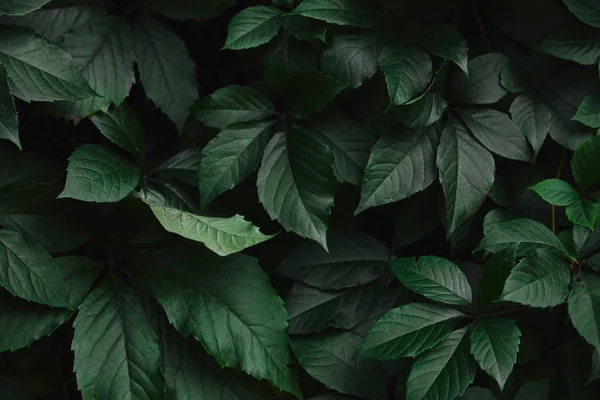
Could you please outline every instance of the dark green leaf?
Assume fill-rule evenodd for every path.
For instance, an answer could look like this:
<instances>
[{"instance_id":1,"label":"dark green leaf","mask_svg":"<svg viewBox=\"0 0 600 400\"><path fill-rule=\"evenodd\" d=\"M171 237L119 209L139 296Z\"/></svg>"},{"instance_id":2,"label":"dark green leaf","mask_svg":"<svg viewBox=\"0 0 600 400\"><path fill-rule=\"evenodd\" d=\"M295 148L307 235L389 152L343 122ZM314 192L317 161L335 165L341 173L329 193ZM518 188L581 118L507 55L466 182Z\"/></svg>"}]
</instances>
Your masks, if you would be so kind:
<instances>
[{"instance_id":1,"label":"dark green leaf","mask_svg":"<svg viewBox=\"0 0 600 400\"><path fill-rule=\"evenodd\" d=\"M0 15L4 15L15 16L25 15L29 13L39 9L49 2L51 0L3 0L2 4L0 4Z\"/></svg>"},{"instance_id":2,"label":"dark green leaf","mask_svg":"<svg viewBox=\"0 0 600 400\"><path fill-rule=\"evenodd\" d=\"M9 86L7 73L4 66L0 64L0 139L6 139L16 144L20 149L21 147L19 136L19 130L17 113L12 96L12 92Z\"/></svg>"},{"instance_id":3,"label":"dark green leaf","mask_svg":"<svg viewBox=\"0 0 600 400\"><path fill-rule=\"evenodd\" d=\"M593 382L599 379L600 379L600 354L598 351L594 350L592 353L591 364L591 368L590 375L586 381L586 385L588 385Z\"/></svg>"},{"instance_id":4,"label":"dark green leaf","mask_svg":"<svg viewBox=\"0 0 600 400\"><path fill-rule=\"evenodd\" d=\"M326 37L327 25L325 22L297 15L287 15L284 20L283 26L286 32L295 38L300 41L310 41L317 40L326 43Z\"/></svg>"},{"instance_id":5,"label":"dark green leaf","mask_svg":"<svg viewBox=\"0 0 600 400\"><path fill-rule=\"evenodd\" d=\"M428 234L435 228L439 221L437 215L431 211L434 206L434 198L430 192L422 192L397 204L397 207L393 214L394 232L393 245L393 249L397 249L420 240Z\"/></svg>"},{"instance_id":6,"label":"dark green leaf","mask_svg":"<svg viewBox=\"0 0 600 400\"><path fill-rule=\"evenodd\" d=\"M202 19L215 18L228 8L235 4L235 0L204 0L200 2L193 0L172 0L168 1L158 0L144 0L143 5L152 11L161 13L169 17L182 20L193 19Z\"/></svg>"},{"instance_id":7,"label":"dark green leaf","mask_svg":"<svg viewBox=\"0 0 600 400\"><path fill-rule=\"evenodd\" d=\"M469 75L468 66L468 54L467 41L452 25L446 24L435 24L425 25L419 32L421 41L426 48L434 54L452 61L458 65L465 74Z\"/></svg>"},{"instance_id":8,"label":"dark green leaf","mask_svg":"<svg viewBox=\"0 0 600 400\"><path fill-rule=\"evenodd\" d=\"M549 380L542 380L530 382L522 386L516 394L513 400L547 400L549 391Z\"/></svg>"},{"instance_id":9,"label":"dark green leaf","mask_svg":"<svg viewBox=\"0 0 600 400\"><path fill-rule=\"evenodd\" d=\"M586 191L591 187L593 183L600 179L600 137L593 137L581 145L576 151L571 162L571 167L574 178L578 186L582 191Z\"/></svg>"},{"instance_id":10,"label":"dark green leaf","mask_svg":"<svg viewBox=\"0 0 600 400\"><path fill-rule=\"evenodd\" d=\"M543 144L551 128L552 112L550 106L535 93L531 92L527 92L515 98L510 107L510 112L512 119L516 122L527 139L533 148L535 157Z\"/></svg>"},{"instance_id":11,"label":"dark green leaf","mask_svg":"<svg viewBox=\"0 0 600 400\"><path fill-rule=\"evenodd\" d=\"M472 386L464 393L464 395L459 399L464 400L496 400L496 398L491 390L482 387Z\"/></svg>"},{"instance_id":12,"label":"dark green leaf","mask_svg":"<svg viewBox=\"0 0 600 400\"><path fill-rule=\"evenodd\" d=\"M590 200L585 199L581 199L567 206L566 210L566 214L568 218L573 224L582 226L587 228L591 230L594 230L597 214L594 205Z\"/></svg>"},{"instance_id":13,"label":"dark green leaf","mask_svg":"<svg viewBox=\"0 0 600 400\"><path fill-rule=\"evenodd\" d=\"M548 179L543 181L542 181L531 187L531 189L537 193L543 200L553 205L560 206L567 206L576 202L581 198L577 190L568 183L559 179Z\"/></svg>"},{"instance_id":14,"label":"dark green leaf","mask_svg":"<svg viewBox=\"0 0 600 400\"><path fill-rule=\"evenodd\" d=\"M63 256L55 259L56 264L62 275L67 288L68 304L74 308L78 308L87 296L92 287L102 270L102 263L90 258L79 256Z\"/></svg>"},{"instance_id":15,"label":"dark green leaf","mask_svg":"<svg viewBox=\"0 0 600 400\"><path fill-rule=\"evenodd\" d=\"M223 48L225 49L238 50L251 48L259 46L268 42L276 36L283 23L281 17L282 11L272 7L264 6L253 6L244 9L233 17L228 24L228 33L226 42Z\"/></svg>"},{"instance_id":16,"label":"dark green leaf","mask_svg":"<svg viewBox=\"0 0 600 400\"><path fill-rule=\"evenodd\" d=\"M198 185L198 173L200 166L202 157L201 150L197 148L189 148L174 155L155 168L151 173L156 173L181 180L192 185Z\"/></svg>"},{"instance_id":17,"label":"dark green leaf","mask_svg":"<svg viewBox=\"0 0 600 400\"><path fill-rule=\"evenodd\" d=\"M329 77L313 71L304 71L293 74L285 88L285 110L291 117L304 119L308 118L320 111L331 103L348 85L334 80Z\"/></svg>"},{"instance_id":18,"label":"dark green leaf","mask_svg":"<svg viewBox=\"0 0 600 400\"><path fill-rule=\"evenodd\" d=\"M263 57L264 72L270 84L276 87L278 95L283 95L280 85L285 85L293 80L294 74L303 71L317 71L318 51L309 43L303 43L286 34L281 34L279 38L269 45L269 49Z\"/></svg>"},{"instance_id":19,"label":"dark green leaf","mask_svg":"<svg viewBox=\"0 0 600 400\"><path fill-rule=\"evenodd\" d=\"M592 65L597 63L600 59L600 38L597 34L587 31L570 30L557 33L549 37L537 46L536 49L556 57L576 62L585 65Z\"/></svg>"},{"instance_id":20,"label":"dark green leaf","mask_svg":"<svg viewBox=\"0 0 600 400\"><path fill-rule=\"evenodd\" d=\"M145 133L143 128L139 120L131 108L125 102L117 108L111 109L107 114L99 114L92 117L92 121L102 134L111 141L127 151L139 160L143 160L147 149Z\"/></svg>"},{"instance_id":21,"label":"dark green leaf","mask_svg":"<svg viewBox=\"0 0 600 400\"><path fill-rule=\"evenodd\" d=\"M487 260L485 266L480 284L478 299L478 305L482 308L486 308L492 305L493 302L499 298L502 293L506 280L510 274L515 265L516 246L511 246L494 254Z\"/></svg>"},{"instance_id":22,"label":"dark green leaf","mask_svg":"<svg viewBox=\"0 0 600 400\"><path fill-rule=\"evenodd\" d=\"M573 118L587 126L594 128L600 128L600 95L590 96L585 98L578 108L577 113Z\"/></svg>"},{"instance_id":23,"label":"dark green leaf","mask_svg":"<svg viewBox=\"0 0 600 400\"><path fill-rule=\"evenodd\" d=\"M353 26L361 28L372 27L379 23L380 18L377 12L368 1L364 0L304 0L297 8L293 10L293 14L301 15L335 24L342 25Z\"/></svg>"},{"instance_id":24,"label":"dark green leaf","mask_svg":"<svg viewBox=\"0 0 600 400\"><path fill-rule=\"evenodd\" d=\"M426 127L440 120L447 107L447 103L438 93L427 93L423 98L412 104L400 107L397 111L397 116L402 124L410 128Z\"/></svg>"},{"instance_id":25,"label":"dark green leaf","mask_svg":"<svg viewBox=\"0 0 600 400\"><path fill-rule=\"evenodd\" d=\"M569 317L573 326L577 331L588 343L594 347L596 351L600 351L600 278L591 274L583 273L581 276L581 281L574 281L572 285L572 289L569 295L568 304L568 309Z\"/></svg>"},{"instance_id":26,"label":"dark green leaf","mask_svg":"<svg viewBox=\"0 0 600 400\"><path fill-rule=\"evenodd\" d=\"M502 54L496 53L489 53L475 58L470 61L468 65L469 75L460 75L456 82L455 87L459 99L465 102L475 104L492 104L497 102L504 97L507 93L500 83L500 74L509 63L509 59Z\"/></svg>"},{"instance_id":27,"label":"dark green leaf","mask_svg":"<svg viewBox=\"0 0 600 400\"><path fill-rule=\"evenodd\" d=\"M600 27L600 5L594 0L563 0L571 12L575 15L582 21L592 26L596 27Z\"/></svg>"}]
</instances>

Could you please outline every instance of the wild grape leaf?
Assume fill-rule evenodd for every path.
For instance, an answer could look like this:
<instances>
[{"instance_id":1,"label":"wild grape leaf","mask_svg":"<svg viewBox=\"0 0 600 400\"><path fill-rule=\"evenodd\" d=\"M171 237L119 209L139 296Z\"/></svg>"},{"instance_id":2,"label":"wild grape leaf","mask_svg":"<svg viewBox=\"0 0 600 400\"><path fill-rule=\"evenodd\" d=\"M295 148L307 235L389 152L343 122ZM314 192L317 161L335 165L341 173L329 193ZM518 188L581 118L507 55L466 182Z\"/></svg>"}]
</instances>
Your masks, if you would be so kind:
<instances>
[{"instance_id":1,"label":"wild grape leaf","mask_svg":"<svg viewBox=\"0 0 600 400\"><path fill-rule=\"evenodd\" d=\"M0 351L15 351L21 348L30 346L35 341L45 336L49 336L53 331L61 325L72 315L73 311L66 309L48 307L18 299L6 293L0 293Z\"/></svg>"},{"instance_id":2,"label":"wild grape leaf","mask_svg":"<svg viewBox=\"0 0 600 400\"><path fill-rule=\"evenodd\" d=\"M585 98L578 108L577 112L573 119L582 123L587 126L594 128L600 128L600 95L596 95L594 96L589 96Z\"/></svg>"},{"instance_id":3,"label":"wild grape leaf","mask_svg":"<svg viewBox=\"0 0 600 400\"><path fill-rule=\"evenodd\" d=\"M69 163L67 169L67 175L65 187L59 198L66 197L89 202L117 202L123 199L137 187L141 176L140 170L134 165L106 147L94 144L84 144L77 148L69 158Z\"/></svg>"},{"instance_id":4,"label":"wild grape leaf","mask_svg":"<svg viewBox=\"0 0 600 400\"><path fill-rule=\"evenodd\" d=\"M259 163L268 142L275 131L275 121L240 123L232 126L220 132L213 140L209 142L203 150L203 157L200 166L199 177L200 205L204 208L215 198L222 193L232 188L243 181L247 176L255 170Z\"/></svg>"},{"instance_id":5,"label":"wild grape leaf","mask_svg":"<svg viewBox=\"0 0 600 400\"><path fill-rule=\"evenodd\" d=\"M386 131L380 138L373 148L363 178L360 201L355 213L355 215L369 208L405 199L427 188L434 180L436 176L435 161L435 154L439 139L439 128L436 124L426 128L410 130L392 131Z\"/></svg>"},{"instance_id":6,"label":"wild grape leaf","mask_svg":"<svg viewBox=\"0 0 600 400\"><path fill-rule=\"evenodd\" d=\"M178 179L191 185L198 185L198 170L199 170L202 157L201 149L192 147L175 154L163 162L151 171L152 174L159 174L171 178Z\"/></svg>"},{"instance_id":7,"label":"wild grape leaf","mask_svg":"<svg viewBox=\"0 0 600 400\"><path fill-rule=\"evenodd\" d=\"M381 18L377 12L368 1L364 0L303 0L292 12L295 14L328 22L333 24L351 26L362 28L372 27L380 23Z\"/></svg>"},{"instance_id":8,"label":"wild grape leaf","mask_svg":"<svg viewBox=\"0 0 600 400\"><path fill-rule=\"evenodd\" d=\"M111 103L118 107L127 96L135 80L133 67L134 61L134 41L132 29L125 20L114 17L102 16L93 19L87 24L76 27L65 34L59 41L60 46L71 54L75 63L90 86L99 95L74 102L61 102L52 106L58 115L71 117L91 115L98 111L106 111Z\"/></svg>"},{"instance_id":9,"label":"wild grape leaf","mask_svg":"<svg viewBox=\"0 0 600 400\"><path fill-rule=\"evenodd\" d=\"M440 307L435 305L414 303L395 308L386 313L372 328L361 344L359 355L363 357L369 357L381 359L394 359L404 357L413 357L431 348L444 339L454 327L458 319L466 315L453 309Z\"/></svg>"},{"instance_id":10,"label":"wild grape leaf","mask_svg":"<svg viewBox=\"0 0 600 400\"><path fill-rule=\"evenodd\" d=\"M200 2L193 0L174 0L166 2L162 0L145 0L143 6L155 12L158 12L171 18L180 20L216 18L223 12L235 4L235 0L204 0Z\"/></svg>"},{"instance_id":11,"label":"wild grape leaf","mask_svg":"<svg viewBox=\"0 0 600 400\"><path fill-rule=\"evenodd\" d=\"M92 122L105 137L127 151L134 156L140 161L144 159L147 148L146 138L143 126L133 110L129 107L127 103L123 103L117 108L110 109L106 114L98 114L92 117Z\"/></svg>"},{"instance_id":12,"label":"wild grape leaf","mask_svg":"<svg viewBox=\"0 0 600 400\"><path fill-rule=\"evenodd\" d=\"M485 265L480 284L478 298L478 306L482 308L490 307L500 296L503 290L506 280L510 274L515 265L516 250L516 246L511 246L494 254L488 259Z\"/></svg>"},{"instance_id":13,"label":"wild grape leaf","mask_svg":"<svg viewBox=\"0 0 600 400\"><path fill-rule=\"evenodd\" d=\"M333 290L349 288L369 283L386 273L389 269L388 263L389 255L388 249L373 237L360 232L344 232L332 231L327 234L328 252L315 242L309 241L300 245L289 254L276 269L276 273L317 288L325 290Z\"/></svg>"},{"instance_id":14,"label":"wild grape leaf","mask_svg":"<svg viewBox=\"0 0 600 400\"><path fill-rule=\"evenodd\" d=\"M31 301L55 307L68 307L67 290L63 276L57 265L48 252L40 245L16 232L6 229L0 229L0 285L16 296Z\"/></svg>"},{"instance_id":15,"label":"wild grape leaf","mask_svg":"<svg viewBox=\"0 0 600 400\"><path fill-rule=\"evenodd\" d=\"M492 109L461 109L460 114L464 123L472 134L489 150L499 155L510 159L528 162L532 161L532 155L528 144L523 134L516 123L511 120L508 115Z\"/></svg>"},{"instance_id":16,"label":"wild grape leaf","mask_svg":"<svg viewBox=\"0 0 600 400\"><path fill-rule=\"evenodd\" d=\"M401 43L386 46L381 52L379 59L379 64L385 75L389 95L392 102L397 105L402 105L408 103L426 90L430 83L433 77L431 60L428 54L415 45Z\"/></svg>"},{"instance_id":17,"label":"wild grape leaf","mask_svg":"<svg viewBox=\"0 0 600 400\"><path fill-rule=\"evenodd\" d=\"M228 25L228 30L227 39L223 49L238 50L251 48L259 46L268 42L276 36L280 29L283 22L281 18L282 11L276 8L267 6L254 6L246 8L234 16L230 21Z\"/></svg>"},{"instance_id":18,"label":"wild grape leaf","mask_svg":"<svg viewBox=\"0 0 600 400\"><path fill-rule=\"evenodd\" d=\"M594 228L597 216L596 211L594 205L590 200L586 199L578 200L571 204L567 206L566 210L566 214L569 221L576 225L580 225L594 231Z\"/></svg>"},{"instance_id":19,"label":"wild grape leaf","mask_svg":"<svg viewBox=\"0 0 600 400\"><path fill-rule=\"evenodd\" d=\"M0 64L0 139L6 139L16 144L20 149L21 147L19 136L19 132L17 112L14 103L12 96L12 92L9 86L7 73L4 66Z\"/></svg>"},{"instance_id":20,"label":"wild grape leaf","mask_svg":"<svg viewBox=\"0 0 600 400\"><path fill-rule=\"evenodd\" d=\"M74 324L74 335L71 349L75 352L74 368L77 378L78 387L81 391L84 399L130 399L141 398L158 400L163 398L163 385L160 367L160 351L157 338L147 317L141 302L135 295L131 287L119 277L107 277L91 292L81 306Z\"/></svg>"},{"instance_id":21,"label":"wild grape leaf","mask_svg":"<svg viewBox=\"0 0 600 400\"><path fill-rule=\"evenodd\" d=\"M287 365L293 361L288 347L287 318L283 303L269 283L267 275L263 272L255 259L243 254L224 258L199 253L190 250L183 252L166 252L149 254L141 266L158 300L165 310L170 323L185 337L192 335L217 361L220 365L241 370L258 379L267 379L280 389L302 398L298 385Z\"/></svg>"},{"instance_id":22,"label":"wild grape leaf","mask_svg":"<svg viewBox=\"0 0 600 400\"><path fill-rule=\"evenodd\" d=\"M0 30L0 61L7 70L9 85L15 96L27 102L33 101L75 100L88 98L96 95L77 68L72 56L68 52L40 37L36 36L34 32L28 29L14 26L3 26Z\"/></svg>"},{"instance_id":23,"label":"wild grape leaf","mask_svg":"<svg viewBox=\"0 0 600 400\"><path fill-rule=\"evenodd\" d=\"M325 50L321 59L321 70L328 75L340 82L349 83L355 89L361 86L364 82L368 80L377 72L378 68L377 62L378 58L378 41L382 36L370 33L361 33L359 34L347 33L333 35Z\"/></svg>"},{"instance_id":24,"label":"wild grape leaf","mask_svg":"<svg viewBox=\"0 0 600 400\"><path fill-rule=\"evenodd\" d=\"M476 366L469 352L468 335L468 326L451 333L428 352L422 354L416 358L412 365L407 381L406 398L410 400L453 398L462 395L473 381L475 377Z\"/></svg>"},{"instance_id":25,"label":"wild grape leaf","mask_svg":"<svg viewBox=\"0 0 600 400\"><path fill-rule=\"evenodd\" d=\"M327 106L344 90L348 87L348 84L338 82L320 73L312 71L300 71L291 76L284 88L285 106L286 113L295 118L304 119L309 118Z\"/></svg>"},{"instance_id":26,"label":"wild grape leaf","mask_svg":"<svg viewBox=\"0 0 600 400\"><path fill-rule=\"evenodd\" d=\"M540 308L557 306L563 302L569 293L569 284L570 280L569 265L564 256L556 252L543 249L535 249L531 256L523 259L516 265L506 280L500 299Z\"/></svg>"},{"instance_id":27,"label":"wild grape leaf","mask_svg":"<svg viewBox=\"0 0 600 400\"><path fill-rule=\"evenodd\" d=\"M455 84L455 88L459 99L465 102L475 104L492 104L497 102L505 96L508 92L501 86L500 79L500 74L505 69L509 62L508 58L502 54L496 53L489 53L477 57L471 60L468 65L469 75L460 75Z\"/></svg>"},{"instance_id":28,"label":"wild grape leaf","mask_svg":"<svg viewBox=\"0 0 600 400\"><path fill-rule=\"evenodd\" d=\"M195 117L206 125L221 129L238 122L259 120L273 114L275 108L271 101L259 92L249 87L232 85L227 87L219 89L201 101L192 108L192 112Z\"/></svg>"},{"instance_id":29,"label":"wild grape leaf","mask_svg":"<svg viewBox=\"0 0 600 400\"><path fill-rule=\"evenodd\" d=\"M527 92L515 98L510 107L511 118L515 121L533 148L534 152L534 156L536 156L551 128L552 116L552 110L544 100L540 99L539 95L533 92Z\"/></svg>"},{"instance_id":30,"label":"wild grape leaf","mask_svg":"<svg viewBox=\"0 0 600 400\"><path fill-rule=\"evenodd\" d=\"M387 397L387 392L382 370L377 361L354 357L363 338L351 332L345 332L314 336L300 337L291 341L291 347L299 363L312 377L321 382L327 387L342 393L354 395L364 399L373 400L379 400Z\"/></svg>"},{"instance_id":31,"label":"wild grape leaf","mask_svg":"<svg viewBox=\"0 0 600 400\"><path fill-rule=\"evenodd\" d=\"M549 392L549 382L546 378L546 380L542 380L530 382L523 385L517 392L513 400L547 400Z\"/></svg>"},{"instance_id":32,"label":"wild grape leaf","mask_svg":"<svg viewBox=\"0 0 600 400\"><path fill-rule=\"evenodd\" d=\"M585 30L581 31L570 29L571 30L559 32L549 37L537 46L536 50L541 51L559 58L576 62L583 65L592 65L597 64L600 59L600 37L596 34Z\"/></svg>"},{"instance_id":33,"label":"wild grape leaf","mask_svg":"<svg viewBox=\"0 0 600 400\"><path fill-rule=\"evenodd\" d=\"M571 12L575 15L582 21L592 26L596 27L600 27L600 5L593 0L563 0Z\"/></svg>"},{"instance_id":34,"label":"wild grape leaf","mask_svg":"<svg viewBox=\"0 0 600 400\"><path fill-rule=\"evenodd\" d=\"M396 114L402 124L410 128L426 127L440 120L447 107L447 103L438 93L427 93L423 98L409 105L405 105L397 109Z\"/></svg>"},{"instance_id":35,"label":"wild grape leaf","mask_svg":"<svg viewBox=\"0 0 600 400\"><path fill-rule=\"evenodd\" d=\"M39 9L49 2L51 0L3 0L2 4L0 4L0 15L19 16L25 15Z\"/></svg>"},{"instance_id":36,"label":"wild grape leaf","mask_svg":"<svg viewBox=\"0 0 600 400\"><path fill-rule=\"evenodd\" d=\"M55 259L56 264L62 275L67 289L68 302L73 309L78 309L81 303L84 301L96 280L102 271L104 263L87 257L79 256L62 256Z\"/></svg>"},{"instance_id":37,"label":"wild grape leaf","mask_svg":"<svg viewBox=\"0 0 600 400\"><path fill-rule=\"evenodd\" d=\"M172 31L158 21L148 17L143 18L137 18L134 26L135 48L135 55L140 75L140 80L148 97L171 119L181 132L189 114L189 108L199 97L194 63L189 54L184 42Z\"/></svg>"},{"instance_id":38,"label":"wild grape leaf","mask_svg":"<svg viewBox=\"0 0 600 400\"><path fill-rule=\"evenodd\" d=\"M258 228L239 215L228 218L211 217L198 215L156 204L149 203L151 210L161 224L166 230L191 240L203 243L206 247L217 254L223 256L235 253L270 239L275 235L263 235Z\"/></svg>"},{"instance_id":39,"label":"wild grape leaf","mask_svg":"<svg viewBox=\"0 0 600 400\"><path fill-rule=\"evenodd\" d=\"M326 43L327 24L325 22L297 15L291 15L287 14L284 18L283 26L284 30L299 41L305 41L309 42L314 40L318 40L324 43Z\"/></svg>"},{"instance_id":40,"label":"wild grape leaf","mask_svg":"<svg viewBox=\"0 0 600 400\"><path fill-rule=\"evenodd\" d=\"M547 179L542 181L531 187L531 189L537 193L543 200L553 205L560 206L567 206L575 202L579 201L580 196L577 190L568 183L559 179Z\"/></svg>"},{"instance_id":41,"label":"wild grape leaf","mask_svg":"<svg viewBox=\"0 0 600 400\"><path fill-rule=\"evenodd\" d=\"M482 370L495 379L502 391L517 359L517 355L519 348L521 332L514 321L508 318L502 317L487 317L479 320L470 330L470 339L471 353Z\"/></svg>"},{"instance_id":42,"label":"wild grape leaf","mask_svg":"<svg viewBox=\"0 0 600 400\"><path fill-rule=\"evenodd\" d=\"M591 187L593 183L600 179L600 137L593 137L577 148L571 162L571 169L576 183L582 191L586 191Z\"/></svg>"},{"instance_id":43,"label":"wild grape leaf","mask_svg":"<svg viewBox=\"0 0 600 400\"><path fill-rule=\"evenodd\" d=\"M257 185L259 200L272 219L276 219L286 230L294 232L303 237L313 239L327 250L326 233L330 208L333 204L336 183L332 167L334 161L333 154L318 136L310 131L293 127L290 131L277 133L267 145L257 177Z\"/></svg>"},{"instance_id":44,"label":"wild grape leaf","mask_svg":"<svg viewBox=\"0 0 600 400\"><path fill-rule=\"evenodd\" d=\"M597 276L587 273L583 273L581 277L581 282L573 282L571 291L568 300L568 309L569 317L573 326L577 331L588 343L594 347L596 351L600 351L600 280Z\"/></svg>"},{"instance_id":45,"label":"wild grape leaf","mask_svg":"<svg viewBox=\"0 0 600 400\"><path fill-rule=\"evenodd\" d=\"M422 44L432 53L443 58L449 59L459 66L464 73L468 76L468 49L466 40L453 26L448 24L435 23L426 25L419 31L419 38Z\"/></svg>"},{"instance_id":46,"label":"wild grape leaf","mask_svg":"<svg viewBox=\"0 0 600 400\"><path fill-rule=\"evenodd\" d=\"M445 192L448 227L448 237L452 234L458 226L477 210L483 202L494 182L495 162L489 151L472 139L464 126L453 119L449 119L443 131L437 154L437 165L439 172L439 176Z\"/></svg>"},{"instance_id":47,"label":"wild grape leaf","mask_svg":"<svg viewBox=\"0 0 600 400\"><path fill-rule=\"evenodd\" d=\"M419 258L418 262L412 257L391 261L391 266L396 276L403 285L409 289L432 300L454 305L467 305L471 303L472 297L471 288L468 283L466 275L462 272L458 266L448 260L433 256L423 256Z\"/></svg>"}]
</instances>

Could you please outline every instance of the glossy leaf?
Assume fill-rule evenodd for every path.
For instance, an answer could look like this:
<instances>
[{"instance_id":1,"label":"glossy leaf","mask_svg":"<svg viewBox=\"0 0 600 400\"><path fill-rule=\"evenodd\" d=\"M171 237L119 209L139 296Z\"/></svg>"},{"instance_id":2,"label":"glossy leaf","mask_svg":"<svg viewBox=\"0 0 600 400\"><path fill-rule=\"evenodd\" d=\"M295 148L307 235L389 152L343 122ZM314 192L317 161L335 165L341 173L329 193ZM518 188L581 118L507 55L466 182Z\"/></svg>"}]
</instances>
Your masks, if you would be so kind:
<instances>
[{"instance_id":1,"label":"glossy leaf","mask_svg":"<svg viewBox=\"0 0 600 400\"><path fill-rule=\"evenodd\" d=\"M246 8L234 16L228 24L228 33L226 42L223 48L226 49L237 50L246 49L259 46L268 42L276 36L282 25L281 11L275 8L266 6L255 6Z\"/></svg>"},{"instance_id":2,"label":"glossy leaf","mask_svg":"<svg viewBox=\"0 0 600 400\"><path fill-rule=\"evenodd\" d=\"M580 196L577 190L568 183L559 179L548 179L543 181L542 181L531 187L531 189L537 193L543 200L553 205L560 206L567 206L576 202L579 201Z\"/></svg>"},{"instance_id":3,"label":"glossy leaf","mask_svg":"<svg viewBox=\"0 0 600 400\"><path fill-rule=\"evenodd\" d=\"M6 68L0 64L0 139L6 139L16 144L19 148L21 147L19 135L18 119L17 114L12 96L12 92L9 86Z\"/></svg>"},{"instance_id":4,"label":"glossy leaf","mask_svg":"<svg viewBox=\"0 0 600 400\"><path fill-rule=\"evenodd\" d=\"M465 102L475 104L492 104L497 102L504 97L507 93L500 83L500 74L509 63L509 59L502 54L496 53L489 53L477 57L471 60L468 65L469 75L460 75L455 84L459 99Z\"/></svg>"}]
</instances>

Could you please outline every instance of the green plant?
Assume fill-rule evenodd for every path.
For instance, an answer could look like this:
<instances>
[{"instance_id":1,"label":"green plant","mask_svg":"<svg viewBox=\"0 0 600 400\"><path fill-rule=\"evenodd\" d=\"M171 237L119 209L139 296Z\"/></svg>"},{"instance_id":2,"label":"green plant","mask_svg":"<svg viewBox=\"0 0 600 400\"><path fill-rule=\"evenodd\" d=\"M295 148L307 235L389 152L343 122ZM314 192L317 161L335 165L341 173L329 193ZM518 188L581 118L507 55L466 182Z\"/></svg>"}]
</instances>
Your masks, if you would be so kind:
<instances>
[{"instance_id":1,"label":"green plant","mask_svg":"<svg viewBox=\"0 0 600 400\"><path fill-rule=\"evenodd\" d=\"M207 0L0 0L0 139L0 220L0 391L2 399L164 399L225 400L300 399L328 400L449 399L594 399L600 391L600 137L600 4L594 0L285 0L259 1Z\"/></svg>"}]
</instances>

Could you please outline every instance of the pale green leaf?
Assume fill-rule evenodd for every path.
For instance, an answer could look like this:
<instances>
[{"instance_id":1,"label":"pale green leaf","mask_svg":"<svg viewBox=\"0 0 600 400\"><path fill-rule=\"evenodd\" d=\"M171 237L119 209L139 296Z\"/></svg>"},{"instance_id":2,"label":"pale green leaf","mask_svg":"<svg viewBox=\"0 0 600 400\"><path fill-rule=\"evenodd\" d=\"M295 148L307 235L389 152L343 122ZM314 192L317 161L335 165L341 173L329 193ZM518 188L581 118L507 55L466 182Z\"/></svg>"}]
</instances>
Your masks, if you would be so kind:
<instances>
[{"instance_id":1,"label":"pale green leaf","mask_svg":"<svg viewBox=\"0 0 600 400\"><path fill-rule=\"evenodd\" d=\"M424 46L432 53L443 58L449 59L459 66L464 73L468 75L468 49L466 40L453 26L448 24L435 23L426 25L419 31L419 37Z\"/></svg>"},{"instance_id":2,"label":"pale green leaf","mask_svg":"<svg viewBox=\"0 0 600 400\"><path fill-rule=\"evenodd\" d=\"M404 105L396 110L397 116L402 124L410 128L426 127L440 120L448 105L446 101L437 93L427 93L425 96L416 102L408 105Z\"/></svg>"},{"instance_id":3,"label":"pale green leaf","mask_svg":"<svg viewBox=\"0 0 600 400\"><path fill-rule=\"evenodd\" d=\"M576 225L579 225L587 228L593 231L597 217L596 211L593 203L587 199L581 199L567 206L566 210L566 214L569 221Z\"/></svg>"},{"instance_id":4,"label":"pale green leaf","mask_svg":"<svg viewBox=\"0 0 600 400\"><path fill-rule=\"evenodd\" d=\"M509 63L509 59L502 54L496 53L489 53L477 57L471 60L468 65L469 75L461 74L455 84L455 89L458 93L458 98L465 102L475 104L492 104L497 102L505 96L507 92L501 85L501 79L500 74Z\"/></svg>"},{"instance_id":5,"label":"pale green leaf","mask_svg":"<svg viewBox=\"0 0 600 400\"><path fill-rule=\"evenodd\" d=\"M587 126L594 128L600 128L600 95L596 95L594 96L589 96L585 98L578 108L577 112L573 119L582 123Z\"/></svg>"},{"instance_id":6,"label":"pale green leaf","mask_svg":"<svg viewBox=\"0 0 600 400\"><path fill-rule=\"evenodd\" d=\"M569 295L568 304L568 311L570 320L576 330L588 343L594 347L596 351L600 351L600 279L595 275L583 273L581 277L581 281L574 281Z\"/></svg>"},{"instance_id":7,"label":"pale green leaf","mask_svg":"<svg viewBox=\"0 0 600 400\"><path fill-rule=\"evenodd\" d=\"M0 64L0 139L6 139L16 144L20 149L21 147L19 136L19 130L17 113L12 95L12 92L9 86L6 68Z\"/></svg>"},{"instance_id":8,"label":"pale green leaf","mask_svg":"<svg viewBox=\"0 0 600 400\"><path fill-rule=\"evenodd\" d=\"M571 161L571 169L575 180L578 186L582 191L586 191L591 187L593 183L600 179L600 137L593 137L578 147Z\"/></svg>"},{"instance_id":9,"label":"pale green leaf","mask_svg":"<svg viewBox=\"0 0 600 400\"><path fill-rule=\"evenodd\" d=\"M373 27L380 23L381 18L378 13L367 0L303 0L293 12L295 14L328 22L333 24L351 26L362 28Z\"/></svg>"},{"instance_id":10,"label":"pale green leaf","mask_svg":"<svg viewBox=\"0 0 600 400\"><path fill-rule=\"evenodd\" d=\"M29 13L39 9L52 0L3 0L0 4L0 15L18 16L25 15Z\"/></svg>"},{"instance_id":11,"label":"pale green leaf","mask_svg":"<svg viewBox=\"0 0 600 400\"><path fill-rule=\"evenodd\" d=\"M515 121L531 145L534 151L534 155L536 156L543 144L551 128L552 116L552 111L549 105L545 101L541 99L539 95L533 92L527 92L515 98L511 104L510 109L511 118Z\"/></svg>"},{"instance_id":12,"label":"pale green leaf","mask_svg":"<svg viewBox=\"0 0 600 400\"><path fill-rule=\"evenodd\" d=\"M582 21L589 25L596 27L600 27L600 5L594 0L562 0L566 4L570 11Z\"/></svg>"},{"instance_id":13,"label":"pale green leaf","mask_svg":"<svg viewBox=\"0 0 600 400\"><path fill-rule=\"evenodd\" d=\"M145 133L140 121L132 109L125 102L117 108L112 108L107 114L98 114L92 117L92 122L105 137L127 151L139 160L144 160L147 147Z\"/></svg>"},{"instance_id":14,"label":"pale green leaf","mask_svg":"<svg viewBox=\"0 0 600 400\"><path fill-rule=\"evenodd\" d=\"M281 18L282 11L272 7L266 6L252 6L246 8L234 16L230 21L228 25L228 30L227 39L223 49L238 50L246 49L256 47L265 44L274 38L280 30L283 22Z\"/></svg>"},{"instance_id":15,"label":"pale green leaf","mask_svg":"<svg viewBox=\"0 0 600 400\"><path fill-rule=\"evenodd\" d=\"M576 202L581 198L577 190L568 183L559 179L547 179L542 181L531 187L531 190L535 191L543 200L553 205L560 206L567 206Z\"/></svg>"}]
</instances>

